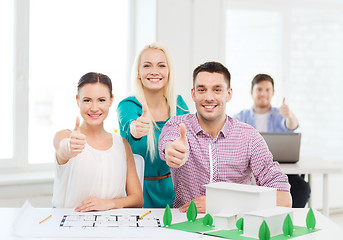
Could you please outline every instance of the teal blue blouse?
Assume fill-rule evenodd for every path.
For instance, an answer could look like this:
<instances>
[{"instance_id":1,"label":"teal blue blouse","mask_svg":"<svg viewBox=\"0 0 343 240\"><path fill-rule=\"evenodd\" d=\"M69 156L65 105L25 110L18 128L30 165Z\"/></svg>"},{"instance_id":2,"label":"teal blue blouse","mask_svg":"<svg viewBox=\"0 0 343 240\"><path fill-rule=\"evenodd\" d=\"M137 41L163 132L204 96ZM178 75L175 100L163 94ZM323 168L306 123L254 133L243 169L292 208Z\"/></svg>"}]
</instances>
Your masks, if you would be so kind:
<instances>
[{"instance_id":1,"label":"teal blue blouse","mask_svg":"<svg viewBox=\"0 0 343 240\"><path fill-rule=\"evenodd\" d=\"M158 140L162 129L164 125L169 119L169 118L165 121L156 121L158 128L155 128L155 140L156 138L155 147L156 153L154 159L151 159L148 151L147 150L147 135L139 139L134 138L130 133L130 123L142 115L142 105L133 95L120 102L117 109L120 131L121 136L127 140L130 143L133 153L141 155L145 160L145 168L144 175L148 177L167 175L171 171L165 161L161 160L158 151ZM175 194L171 177L170 177L155 181L144 180L143 190L144 202L144 208L165 208L168 203L172 207L174 203ZM176 115L181 115L189 113L188 108L182 97L178 94L177 103Z\"/></svg>"}]
</instances>

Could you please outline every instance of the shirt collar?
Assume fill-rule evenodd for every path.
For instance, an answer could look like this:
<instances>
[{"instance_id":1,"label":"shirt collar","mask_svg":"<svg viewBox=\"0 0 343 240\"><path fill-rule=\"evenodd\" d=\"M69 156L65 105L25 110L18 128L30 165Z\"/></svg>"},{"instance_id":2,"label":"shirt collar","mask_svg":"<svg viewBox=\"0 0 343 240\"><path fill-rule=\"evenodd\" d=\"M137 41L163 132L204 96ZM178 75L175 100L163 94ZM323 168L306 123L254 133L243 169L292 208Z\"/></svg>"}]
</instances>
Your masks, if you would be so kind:
<instances>
[{"instance_id":1,"label":"shirt collar","mask_svg":"<svg viewBox=\"0 0 343 240\"><path fill-rule=\"evenodd\" d=\"M250 117L253 118L254 118L254 111L252 106L249 111Z\"/></svg>"},{"instance_id":2,"label":"shirt collar","mask_svg":"<svg viewBox=\"0 0 343 240\"><path fill-rule=\"evenodd\" d=\"M219 131L218 136L222 135L225 139L229 134L229 131L232 125L232 118L231 118L228 116L226 116L225 122L221 130ZM196 114L194 114L191 120L191 124L192 130L193 128L196 135L197 135L201 132L207 135L208 135L201 127L198 121Z\"/></svg>"},{"instance_id":3,"label":"shirt collar","mask_svg":"<svg viewBox=\"0 0 343 240\"><path fill-rule=\"evenodd\" d=\"M232 128L232 120L234 119L230 118L232 117L226 116L225 122L222 129L221 129L219 133L222 133L225 138L229 136L230 129Z\"/></svg>"},{"instance_id":4,"label":"shirt collar","mask_svg":"<svg viewBox=\"0 0 343 240\"><path fill-rule=\"evenodd\" d=\"M270 115L277 114L279 111L279 109L274 107L271 107L270 113L272 114Z\"/></svg>"},{"instance_id":5,"label":"shirt collar","mask_svg":"<svg viewBox=\"0 0 343 240\"><path fill-rule=\"evenodd\" d=\"M269 112L271 115L272 115L279 112L280 111L276 108L271 106L271 108ZM252 106L249 111L250 116L253 118L254 118L254 111Z\"/></svg>"},{"instance_id":6,"label":"shirt collar","mask_svg":"<svg viewBox=\"0 0 343 240\"><path fill-rule=\"evenodd\" d=\"M196 135L201 132L202 132L206 133L205 132L201 127L199 123L197 118L196 114L197 113L193 114L193 116L191 120L191 126L194 131Z\"/></svg>"}]
</instances>

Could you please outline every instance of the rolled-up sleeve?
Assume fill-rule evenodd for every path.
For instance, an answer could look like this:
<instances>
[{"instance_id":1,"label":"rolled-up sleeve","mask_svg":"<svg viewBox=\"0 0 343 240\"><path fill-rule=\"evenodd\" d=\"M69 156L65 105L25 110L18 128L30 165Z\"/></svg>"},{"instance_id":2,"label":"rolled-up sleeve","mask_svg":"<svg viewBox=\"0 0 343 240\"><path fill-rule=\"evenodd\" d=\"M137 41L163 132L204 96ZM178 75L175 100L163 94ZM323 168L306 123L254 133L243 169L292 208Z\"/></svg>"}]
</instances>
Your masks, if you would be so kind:
<instances>
[{"instance_id":1,"label":"rolled-up sleeve","mask_svg":"<svg viewBox=\"0 0 343 240\"><path fill-rule=\"evenodd\" d=\"M280 191L290 191L290 186L288 181L288 177L282 172L279 163L273 161L273 156L269 150L267 145L262 136L257 132L256 132L251 135L250 144L250 166L252 170L254 176L256 180L257 185L275 188Z\"/></svg>"}]
</instances>

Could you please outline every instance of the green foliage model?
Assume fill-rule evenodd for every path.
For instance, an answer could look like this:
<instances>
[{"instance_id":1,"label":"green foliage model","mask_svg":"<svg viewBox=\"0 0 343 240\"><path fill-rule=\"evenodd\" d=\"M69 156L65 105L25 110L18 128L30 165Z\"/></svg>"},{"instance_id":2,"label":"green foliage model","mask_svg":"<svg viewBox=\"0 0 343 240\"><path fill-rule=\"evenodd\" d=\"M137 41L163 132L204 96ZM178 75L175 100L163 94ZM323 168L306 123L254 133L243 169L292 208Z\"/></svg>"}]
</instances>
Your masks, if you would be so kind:
<instances>
[{"instance_id":1,"label":"green foliage model","mask_svg":"<svg viewBox=\"0 0 343 240\"><path fill-rule=\"evenodd\" d=\"M285 236L292 236L293 234L294 229L293 227L293 223L291 218L289 214L288 213L284 221L283 226L283 232Z\"/></svg>"},{"instance_id":2,"label":"green foliage model","mask_svg":"<svg viewBox=\"0 0 343 240\"><path fill-rule=\"evenodd\" d=\"M172 221L172 214L168 203L167 205L164 212L163 220L164 226L168 227L168 225L169 227Z\"/></svg>"},{"instance_id":3,"label":"green foliage model","mask_svg":"<svg viewBox=\"0 0 343 240\"><path fill-rule=\"evenodd\" d=\"M213 219L211 215L210 214L206 214L204 218L203 219L203 225L208 226L212 226L213 222Z\"/></svg>"},{"instance_id":4,"label":"green foliage model","mask_svg":"<svg viewBox=\"0 0 343 240\"><path fill-rule=\"evenodd\" d=\"M236 225L237 229L241 231L243 231L244 221L244 220L241 216L241 218L237 220Z\"/></svg>"},{"instance_id":5,"label":"green foliage model","mask_svg":"<svg viewBox=\"0 0 343 240\"><path fill-rule=\"evenodd\" d=\"M197 216L197 209L195 203L192 201L194 200L192 200L188 208L187 213L187 217L188 221L195 221L195 220Z\"/></svg>"},{"instance_id":6,"label":"green foliage model","mask_svg":"<svg viewBox=\"0 0 343 240\"><path fill-rule=\"evenodd\" d=\"M270 231L268 226L266 222L264 220L260 227L259 232L259 240L270 240Z\"/></svg>"},{"instance_id":7,"label":"green foliage model","mask_svg":"<svg viewBox=\"0 0 343 240\"><path fill-rule=\"evenodd\" d=\"M307 214L306 221L306 225L308 229L314 229L316 224L316 221L312 208L310 208Z\"/></svg>"}]
</instances>

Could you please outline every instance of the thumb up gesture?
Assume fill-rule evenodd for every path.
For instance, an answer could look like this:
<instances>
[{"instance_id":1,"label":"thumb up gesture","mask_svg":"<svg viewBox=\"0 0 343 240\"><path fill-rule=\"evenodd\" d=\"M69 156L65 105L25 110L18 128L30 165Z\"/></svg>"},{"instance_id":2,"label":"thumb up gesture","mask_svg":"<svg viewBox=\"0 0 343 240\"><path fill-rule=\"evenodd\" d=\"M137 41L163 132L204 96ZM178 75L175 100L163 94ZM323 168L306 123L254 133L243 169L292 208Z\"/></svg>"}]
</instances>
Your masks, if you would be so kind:
<instances>
[{"instance_id":1,"label":"thumb up gesture","mask_svg":"<svg viewBox=\"0 0 343 240\"><path fill-rule=\"evenodd\" d=\"M292 113L289 108L287 104L285 102L285 96L283 99L283 102L281 106L280 107L280 114L285 118L290 118L292 114Z\"/></svg>"},{"instance_id":2,"label":"thumb up gesture","mask_svg":"<svg viewBox=\"0 0 343 240\"><path fill-rule=\"evenodd\" d=\"M70 136L69 148L70 154L70 158L74 157L80 153L81 153L85 146L86 142L86 136L80 132L80 121L78 117L77 116L75 127Z\"/></svg>"},{"instance_id":3,"label":"thumb up gesture","mask_svg":"<svg viewBox=\"0 0 343 240\"><path fill-rule=\"evenodd\" d=\"M130 124L130 132L132 136L136 138L140 138L147 135L149 131L151 126L151 122L149 118L148 117L148 108L146 103L144 103L143 102L142 107L143 114Z\"/></svg>"},{"instance_id":4,"label":"thumb up gesture","mask_svg":"<svg viewBox=\"0 0 343 240\"><path fill-rule=\"evenodd\" d=\"M165 149L166 162L168 166L175 168L178 168L185 164L187 160L187 155L188 143L186 135L186 127L184 123L180 123L180 137L175 140L175 141L167 143Z\"/></svg>"},{"instance_id":5,"label":"thumb up gesture","mask_svg":"<svg viewBox=\"0 0 343 240\"><path fill-rule=\"evenodd\" d=\"M283 98L283 103L280 108L280 113L285 119L286 117L286 126L289 130L293 130L297 128L298 126L298 119L297 121L296 117L291 111L288 106L285 102L285 98Z\"/></svg>"}]
</instances>

